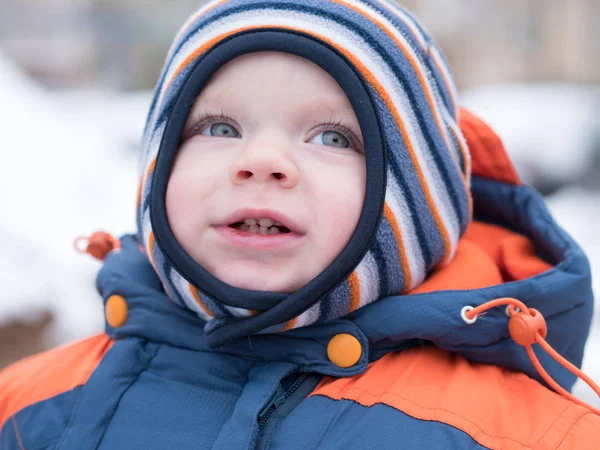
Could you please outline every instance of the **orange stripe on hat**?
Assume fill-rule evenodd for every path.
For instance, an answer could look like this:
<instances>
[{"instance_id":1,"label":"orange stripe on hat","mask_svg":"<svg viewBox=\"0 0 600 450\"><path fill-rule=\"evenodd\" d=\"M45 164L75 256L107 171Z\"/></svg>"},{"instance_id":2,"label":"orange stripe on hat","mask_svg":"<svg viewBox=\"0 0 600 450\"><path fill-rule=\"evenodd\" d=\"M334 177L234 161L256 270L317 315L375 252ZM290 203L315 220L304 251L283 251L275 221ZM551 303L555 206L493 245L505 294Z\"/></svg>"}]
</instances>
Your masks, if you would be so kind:
<instances>
[{"instance_id":1,"label":"orange stripe on hat","mask_svg":"<svg viewBox=\"0 0 600 450\"><path fill-rule=\"evenodd\" d=\"M154 233L150 231L149 236L149 245L148 243L149 251L150 255L149 255L151 263L155 270L156 272L156 267L154 255L154 250L155 240Z\"/></svg>"},{"instance_id":2,"label":"orange stripe on hat","mask_svg":"<svg viewBox=\"0 0 600 450\"><path fill-rule=\"evenodd\" d=\"M144 184L146 183L154 169L155 169L156 163L156 157L154 157L151 161L147 170L146 171L144 179Z\"/></svg>"},{"instance_id":3,"label":"orange stripe on hat","mask_svg":"<svg viewBox=\"0 0 600 450\"><path fill-rule=\"evenodd\" d=\"M136 202L136 207L139 208L141 203L141 197L143 185L143 179L141 179L139 184L137 193Z\"/></svg>"},{"instance_id":4,"label":"orange stripe on hat","mask_svg":"<svg viewBox=\"0 0 600 450\"><path fill-rule=\"evenodd\" d=\"M281 331L286 331L295 328L296 322L297 322L297 318L294 318L287 322L286 323L284 327L283 327Z\"/></svg>"},{"instance_id":5,"label":"orange stripe on hat","mask_svg":"<svg viewBox=\"0 0 600 450\"><path fill-rule=\"evenodd\" d=\"M393 212L387 203L384 204L384 216L388 221L394 233L397 243L399 252L399 256L403 272L405 274L404 287L403 291L404 291L412 286L412 277L401 232L395 216Z\"/></svg>"},{"instance_id":6,"label":"orange stripe on hat","mask_svg":"<svg viewBox=\"0 0 600 450\"><path fill-rule=\"evenodd\" d=\"M0 427L15 414L28 406L51 398L85 384L93 372L113 345L113 341L105 334L99 334L89 338L63 346L29 357L6 368L0 372Z\"/></svg>"},{"instance_id":7,"label":"orange stripe on hat","mask_svg":"<svg viewBox=\"0 0 600 450\"><path fill-rule=\"evenodd\" d=\"M209 310L201 299L201 298L197 289L189 283L188 282L189 289L193 297L199 306L202 308L205 313L211 317L214 317L214 314Z\"/></svg>"},{"instance_id":8,"label":"orange stripe on hat","mask_svg":"<svg viewBox=\"0 0 600 450\"><path fill-rule=\"evenodd\" d=\"M329 39L306 30L294 27L267 25L242 27L222 34L203 45L196 50L182 62L168 82L167 86L164 92L167 92L171 84L179 73L192 61L200 54L227 37L247 30L260 29L271 29L275 28L294 31L313 36L327 43L336 49L347 58L379 94L394 118L400 130L416 173L418 177L429 208L434 218L437 227L440 231L442 239L444 243L444 262L448 259L452 252L452 244L446 228L441 218L441 216L433 200L428 184L425 180L422 169L419 164L414 148L409 138L406 126L401 118L392 101L389 95L373 74L352 54Z\"/></svg>"},{"instance_id":9,"label":"orange stripe on hat","mask_svg":"<svg viewBox=\"0 0 600 450\"><path fill-rule=\"evenodd\" d=\"M360 281L357 273L354 270L350 275L348 279L351 294L350 303L349 313L355 311L360 305Z\"/></svg>"},{"instance_id":10,"label":"orange stripe on hat","mask_svg":"<svg viewBox=\"0 0 600 450\"><path fill-rule=\"evenodd\" d=\"M141 201L142 192L145 185L150 175L154 169L156 164L156 157L154 157L151 161L146 171L141 180L138 188L138 192L136 202L136 206L139 208Z\"/></svg>"},{"instance_id":11,"label":"orange stripe on hat","mask_svg":"<svg viewBox=\"0 0 600 450\"><path fill-rule=\"evenodd\" d=\"M149 254L150 261L156 273L157 271L158 274L158 270L155 261L154 253L155 239L154 233L151 231L149 234L148 242L148 246ZM165 292L169 298L169 299L173 299L165 283L161 280L161 283Z\"/></svg>"}]
</instances>

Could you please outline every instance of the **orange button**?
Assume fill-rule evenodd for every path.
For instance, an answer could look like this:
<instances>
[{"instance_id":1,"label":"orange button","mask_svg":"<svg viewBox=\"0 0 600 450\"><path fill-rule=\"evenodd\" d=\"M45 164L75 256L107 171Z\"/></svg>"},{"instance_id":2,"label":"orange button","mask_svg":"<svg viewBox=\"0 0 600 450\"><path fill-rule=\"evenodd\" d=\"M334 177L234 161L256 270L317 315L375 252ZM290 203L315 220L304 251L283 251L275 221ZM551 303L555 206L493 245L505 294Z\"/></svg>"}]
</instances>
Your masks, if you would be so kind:
<instances>
[{"instance_id":1,"label":"orange button","mask_svg":"<svg viewBox=\"0 0 600 450\"><path fill-rule=\"evenodd\" d=\"M360 360L362 353L362 347L359 340L351 334L338 334L331 339L328 345L327 350L328 357L330 361L339 367L346 368L353 366Z\"/></svg>"},{"instance_id":2,"label":"orange button","mask_svg":"<svg viewBox=\"0 0 600 450\"><path fill-rule=\"evenodd\" d=\"M111 327L116 328L122 326L126 322L128 313L128 309L127 304L125 300L122 296L118 295L113 295L108 298L105 307L105 313L106 319L108 323Z\"/></svg>"}]
</instances>

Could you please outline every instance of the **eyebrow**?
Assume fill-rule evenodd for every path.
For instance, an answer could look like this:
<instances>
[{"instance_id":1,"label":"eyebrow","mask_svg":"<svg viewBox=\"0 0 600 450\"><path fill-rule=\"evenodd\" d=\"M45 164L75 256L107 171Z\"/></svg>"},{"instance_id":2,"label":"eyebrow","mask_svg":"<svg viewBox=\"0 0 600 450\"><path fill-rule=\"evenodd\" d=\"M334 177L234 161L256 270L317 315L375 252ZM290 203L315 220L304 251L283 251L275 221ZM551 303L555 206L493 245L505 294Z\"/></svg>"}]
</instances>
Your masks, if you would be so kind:
<instances>
[{"instance_id":1,"label":"eyebrow","mask_svg":"<svg viewBox=\"0 0 600 450\"><path fill-rule=\"evenodd\" d=\"M197 108L199 104L203 105L202 109L221 109L225 101L217 95L217 96L212 95L208 97L197 98L193 103L192 107L192 111Z\"/></svg>"},{"instance_id":2,"label":"eyebrow","mask_svg":"<svg viewBox=\"0 0 600 450\"><path fill-rule=\"evenodd\" d=\"M333 97L329 97L324 99L320 99L316 102L307 103L307 107L318 109L317 108L327 109L332 112L339 113L349 112L348 111L350 105L350 110L353 110L352 106L345 102L340 101L338 98ZM195 100L194 104L200 103L205 104L209 107L216 107L222 105L227 99L222 95L220 91L218 91L201 97Z\"/></svg>"},{"instance_id":3,"label":"eyebrow","mask_svg":"<svg viewBox=\"0 0 600 450\"><path fill-rule=\"evenodd\" d=\"M332 114L345 114L349 112L354 112L352 106L347 103L339 101L339 99L330 98L323 100L320 99L316 102L311 103L307 105L307 107L317 111L322 110L326 110Z\"/></svg>"}]
</instances>

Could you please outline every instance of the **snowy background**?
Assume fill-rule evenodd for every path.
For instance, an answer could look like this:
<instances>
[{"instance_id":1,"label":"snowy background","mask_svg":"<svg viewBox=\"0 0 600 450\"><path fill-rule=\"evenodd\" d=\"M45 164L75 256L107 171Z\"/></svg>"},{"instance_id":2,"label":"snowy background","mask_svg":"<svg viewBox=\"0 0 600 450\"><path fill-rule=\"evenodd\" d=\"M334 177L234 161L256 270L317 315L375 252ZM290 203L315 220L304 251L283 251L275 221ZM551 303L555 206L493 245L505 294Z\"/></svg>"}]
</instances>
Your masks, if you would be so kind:
<instances>
[{"instance_id":1,"label":"snowy background","mask_svg":"<svg viewBox=\"0 0 600 450\"><path fill-rule=\"evenodd\" d=\"M159 45L151 46L143 40L143 51L132 51L131 58L110 59L103 52L94 60L94 38L87 34L91 28L101 37L99 48L114 48L116 38L121 52L139 45L128 27L141 27L139 22L120 22L124 14L108 15L109 7L102 5L100 27L82 26L78 14L90 14L82 5L100 5L92 0L77 2L77 15L68 0L52 0L43 5L45 15L55 4L62 13L55 16L63 34L50 33L55 51L51 57L31 50L40 47L34 32L19 37L17 30L6 39L2 30L8 30L10 11L18 18L27 1L12 2L15 8L0 10L0 140L2 160L0 167L0 247L0 271L3 275L0 302L0 325L34 323L50 313L53 322L43 329L43 347L51 347L102 330L104 322L101 301L95 291L95 275L101 263L74 250L74 238L102 229L116 235L135 230L134 210L137 179L138 144L150 99L150 91L175 28L192 9L181 7L163 21L173 27L154 28L149 35L162 37ZM590 257L595 292L600 292L600 140L600 77L596 67L572 63L573 53L552 65L537 61L535 67L516 52L522 43L494 54L500 66L484 65L478 60L462 60L466 29L493 23L479 20L489 7L482 8L482 2L470 2L479 12L475 22L466 5L458 15L440 20L439 7L421 11L442 40L461 88L463 103L490 123L502 137L524 180L542 190L558 222L580 243ZM600 311L596 313L582 369L600 383ZM600 408L600 401L582 383L577 383L575 394ZM528 32L528 42L538 39L540 45L553 41ZM84 39L64 30L85 29ZM0 333L0 344L15 344ZM109 38L104 28L121 30ZM477 42L470 40L472 53L477 55ZM2 44L11 49L11 59L2 49ZM522 11L521 2L516 2L514 11ZM485 66L485 70L475 72L469 68ZM560 42L568 42L566 30ZM552 55L560 53L551 44ZM507 85L505 79L519 81Z\"/></svg>"}]
</instances>

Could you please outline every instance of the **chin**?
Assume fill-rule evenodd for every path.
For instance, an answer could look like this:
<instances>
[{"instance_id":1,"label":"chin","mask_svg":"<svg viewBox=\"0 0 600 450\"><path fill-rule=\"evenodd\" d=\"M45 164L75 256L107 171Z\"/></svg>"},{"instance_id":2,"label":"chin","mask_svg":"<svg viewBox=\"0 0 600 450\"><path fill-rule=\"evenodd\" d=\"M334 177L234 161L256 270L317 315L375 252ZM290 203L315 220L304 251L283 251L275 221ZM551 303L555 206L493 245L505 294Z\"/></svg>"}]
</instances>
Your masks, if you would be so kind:
<instances>
[{"instance_id":1,"label":"chin","mask_svg":"<svg viewBox=\"0 0 600 450\"><path fill-rule=\"evenodd\" d=\"M293 288L287 283L264 283L264 280L256 279L254 280L247 280L236 282L227 283L237 288L242 289L252 290L259 291L272 292L291 293L297 290Z\"/></svg>"},{"instance_id":2,"label":"chin","mask_svg":"<svg viewBox=\"0 0 600 450\"><path fill-rule=\"evenodd\" d=\"M277 279L277 274L270 273L266 274L261 271L257 272L251 270L247 270L237 274L230 271L217 278L234 287L241 289L272 292L292 293L299 289L297 280L288 280L281 278Z\"/></svg>"}]
</instances>

